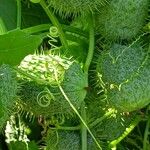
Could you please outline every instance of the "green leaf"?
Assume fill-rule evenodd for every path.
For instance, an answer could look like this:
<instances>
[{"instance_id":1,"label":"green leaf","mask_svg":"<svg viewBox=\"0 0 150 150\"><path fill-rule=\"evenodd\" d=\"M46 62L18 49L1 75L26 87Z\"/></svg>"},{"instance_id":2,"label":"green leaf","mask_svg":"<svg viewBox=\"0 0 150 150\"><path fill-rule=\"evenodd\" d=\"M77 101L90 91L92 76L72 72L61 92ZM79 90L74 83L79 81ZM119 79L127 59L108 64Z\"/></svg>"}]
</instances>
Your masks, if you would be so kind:
<instances>
[{"instance_id":1,"label":"green leaf","mask_svg":"<svg viewBox=\"0 0 150 150\"><path fill-rule=\"evenodd\" d=\"M84 99L86 95L87 90L86 92L85 86L86 88L87 86L87 81L86 76L83 72L79 64L75 63L73 63L70 67L65 73L63 82L62 83L62 87L69 98L72 102L77 108L80 107L80 106ZM66 106L67 104L69 102L66 102ZM69 104L68 106L70 107Z\"/></svg>"},{"instance_id":2,"label":"green leaf","mask_svg":"<svg viewBox=\"0 0 150 150\"><path fill-rule=\"evenodd\" d=\"M48 133L46 139L45 137L46 145L46 150L79 150L81 149L80 136L79 132L69 131L56 131L48 130Z\"/></svg>"},{"instance_id":3,"label":"green leaf","mask_svg":"<svg viewBox=\"0 0 150 150\"><path fill-rule=\"evenodd\" d=\"M30 3L30 7L27 7L29 6L25 3L22 3L22 22L21 24L23 29L29 27L41 24L49 23L50 22L49 19L40 5L37 4L37 5Z\"/></svg>"},{"instance_id":4,"label":"green leaf","mask_svg":"<svg viewBox=\"0 0 150 150\"><path fill-rule=\"evenodd\" d=\"M17 24L16 25L17 19L17 8L16 1L14 0L0 0L0 18L4 21L5 27L6 25L7 30L11 30L16 28Z\"/></svg>"},{"instance_id":5,"label":"green leaf","mask_svg":"<svg viewBox=\"0 0 150 150\"><path fill-rule=\"evenodd\" d=\"M33 141L32 141L28 143L29 150L38 150L38 148L37 144Z\"/></svg>"},{"instance_id":6,"label":"green leaf","mask_svg":"<svg viewBox=\"0 0 150 150\"><path fill-rule=\"evenodd\" d=\"M33 141L26 143L22 141L15 141L17 142L11 141L13 142L10 142L9 146L9 150L38 150L38 147L34 141Z\"/></svg>"},{"instance_id":7,"label":"green leaf","mask_svg":"<svg viewBox=\"0 0 150 150\"><path fill-rule=\"evenodd\" d=\"M57 130L53 130L49 129L45 138L46 148L46 150L79 150L83 149L81 147L82 142L81 144L81 139L80 132L78 131L73 131ZM88 146L87 150L99 150L91 138L89 134L88 136ZM106 146L103 148L106 149Z\"/></svg>"},{"instance_id":8,"label":"green leaf","mask_svg":"<svg viewBox=\"0 0 150 150\"><path fill-rule=\"evenodd\" d=\"M13 141L9 143L9 150L38 150L38 147L34 141L33 141L26 143L22 141L14 141L16 142Z\"/></svg>"},{"instance_id":9,"label":"green leaf","mask_svg":"<svg viewBox=\"0 0 150 150\"><path fill-rule=\"evenodd\" d=\"M18 65L25 56L32 53L37 49L39 44L40 44L41 40L39 36L35 35L31 35L20 30L13 30L13 31L6 33L8 34L0 35L0 64L4 64L2 63L13 65Z\"/></svg>"},{"instance_id":10,"label":"green leaf","mask_svg":"<svg viewBox=\"0 0 150 150\"><path fill-rule=\"evenodd\" d=\"M25 142L19 141L15 142L11 142L9 146L9 150L27 150L27 146Z\"/></svg>"}]
</instances>

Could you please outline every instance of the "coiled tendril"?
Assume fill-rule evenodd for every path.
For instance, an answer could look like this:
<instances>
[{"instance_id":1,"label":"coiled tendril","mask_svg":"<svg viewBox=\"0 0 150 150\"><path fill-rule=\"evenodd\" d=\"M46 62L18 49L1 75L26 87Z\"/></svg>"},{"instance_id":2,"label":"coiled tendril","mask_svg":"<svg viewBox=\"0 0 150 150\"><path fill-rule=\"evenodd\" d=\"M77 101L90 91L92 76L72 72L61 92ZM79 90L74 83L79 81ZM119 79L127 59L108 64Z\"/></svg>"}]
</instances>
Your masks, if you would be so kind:
<instances>
[{"instance_id":1,"label":"coiled tendril","mask_svg":"<svg viewBox=\"0 0 150 150\"><path fill-rule=\"evenodd\" d=\"M59 41L55 38L58 38L59 34L57 27L53 26L51 28L50 26L49 33L46 35L50 38L48 42L48 43L51 47L51 51L52 49L56 49L59 47L57 46L53 43L57 43Z\"/></svg>"},{"instance_id":2,"label":"coiled tendril","mask_svg":"<svg viewBox=\"0 0 150 150\"><path fill-rule=\"evenodd\" d=\"M51 101L55 99L53 95L48 88L44 88L46 89L42 91L37 95L37 103L42 107L48 107L50 105Z\"/></svg>"}]
</instances>

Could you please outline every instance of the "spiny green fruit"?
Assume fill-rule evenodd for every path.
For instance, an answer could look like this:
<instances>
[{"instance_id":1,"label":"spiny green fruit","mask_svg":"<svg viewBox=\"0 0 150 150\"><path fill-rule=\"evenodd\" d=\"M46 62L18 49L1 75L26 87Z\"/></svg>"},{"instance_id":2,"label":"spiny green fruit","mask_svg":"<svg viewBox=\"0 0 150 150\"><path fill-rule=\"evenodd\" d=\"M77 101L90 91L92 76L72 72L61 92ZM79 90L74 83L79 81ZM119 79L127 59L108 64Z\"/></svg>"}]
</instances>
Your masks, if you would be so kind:
<instances>
[{"instance_id":1,"label":"spiny green fruit","mask_svg":"<svg viewBox=\"0 0 150 150\"><path fill-rule=\"evenodd\" d=\"M94 129L92 130L94 134L98 136L99 140L101 140L102 142L102 140L110 142L117 139L118 138L126 131L126 128L128 128L132 121L135 117L135 114L130 114L129 116L125 114L113 113L115 114L113 114L102 121L97 125L96 125Z\"/></svg>"},{"instance_id":2,"label":"spiny green fruit","mask_svg":"<svg viewBox=\"0 0 150 150\"><path fill-rule=\"evenodd\" d=\"M130 116L123 114L112 114L112 115L106 118L105 118L94 127L91 130L97 140L101 145L103 150L108 149L108 145L109 143L118 139L125 133L127 128L129 128L132 123L132 122L135 118L135 114L129 115ZM90 145L92 150L99 150L96 146L92 139L90 141ZM118 149L118 146L117 147Z\"/></svg>"},{"instance_id":3,"label":"spiny green fruit","mask_svg":"<svg viewBox=\"0 0 150 150\"><path fill-rule=\"evenodd\" d=\"M1 65L0 68L0 106L1 104L0 109L0 130L4 124L8 120L9 116L9 115L11 112L17 96L16 95L18 87L18 85L16 79L16 73L9 67L11 66L5 65Z\"/></svg>"},{"instance_id":4,"label":"spiny green fruit","mask_svg":"<svg viewBox=\"0 0 150 150\"><path fill-rule=\"evenodd\" d=\"M100 9L98 14L96 18L97 28L99 33L103 36L109 40L126 39L130 39L134 37L139 33L143 26L147 16L148 16L148 6L149 0L112 0L109 5L108 5L105 7Z\"/></svg>"},{"instance_id":5,"label":"spiny green fruit","mask_svg":"<svg viewBox=\"0 0 150 150\"><path fill-rule=\"evenodd\" d=\"M63 14L66 16L72 14L77 15L81 13L82 14L86 14L92 10L93 10L104 4L107 1L105 0L48 0L49 6L53 7L60 15L64 15Z\"/></svg>"},{"instance_id":6,"label":"spiny green fruit","mask_svg":"<svg viewBox=\"0 0 150 150\"><path fill-rule=\"evenodd\" d=\"M116 139L121 136L126 129L130 124L133 119L134 119L136 114L134 113L130 113L130 115L127 115L123 113L117 113L117 111L116 110L111 108L109 105L107 106L106 102L99 98L98 99L98 95L96 95L96 91L93 90L88 96L86 99L86 102L87 122L89 125L92 132L97 139L97 140L102 141L107 141L109 142ZM101 121L97 122L98 118ZM92 144L96 146L94 142ZM108 146L106 144L106 142L104 146ZM105 147L104 149L106 149Z\"/></svg>"},{"instance_id":7,"label":"spiny green fruit","mask_svg":"<svg viewBox=\"0 0 150 150\"><path fill-rule=\"evenodd\" d=\"M114 107L116 107L119 111L128 112L136 110L141 108L147 105L150 101L150 58L147 49L142 48L139 44L135 44L129 47L124 45L115 44L108 50L103 51L99 58L96 71L97 71L97 75L106 90L107 98L108 102Z\"/></svg>"},{"instance_id":8,"label":"spiny green fruit","mask_svg":"<svg viewBox=\"0 0 150 150\"><path fill-rule=\"evenodd\" d=\"M62 58L56 55L29 55L24 58L19 67L22 70L26 72L26 73L31 75L32 77L46 81L50 84L53 85L57 85L57 83L55 77L55 71L57 74L58 79L60 82L62 81L64 76L65 70L67 70L72 63L73 63L70 59L64 58ZM27 78L28 80L32 80L30 78L24 77Z\"/></svg>"},{"instance_id":9,"label":"spiny green fruit","mask_svg":"<svg viewBox=\"0 0 150 150\"><path fill-rule=\"evenodd\" d=\"M72 103L76 108L77 109L79 109L82 101L84 100L86 93L85 87L87 86L87 80L79 64L70 62L70 67L67 62L66 60L58 62L61 64L56 63L54 59L52 62L50 55L49 58L51 59L47 60L48 58L49 57L44 55L40 56L33 55L32 59L26 60L26 65L22 66L23 62L21 64L20 69L22 69L29 74L35 77L36 78L42 79L42 80L40 84L36 83L33 79L34 78L25 78L27 77L21 75L20 78L26 79L26 83L22 83L22 87L19 94L23 103L23 108L31 112L36 116L41 115L48 117L49 116L62 114L63 115L70 115L74 114L74 112L67 101L64 97L60 90L56 81L55 73L52 71L57 71L58 69L58 76L59 82L64 91ZM45 80L46 82L47 80L47 85L45 85ZM43 61L38 61L42 58ZM47 64L45 67L45 63ZM43 85L42 81L44 81ZM60 74L60 79L59 77Z\"/></svg>"}]
</instances>

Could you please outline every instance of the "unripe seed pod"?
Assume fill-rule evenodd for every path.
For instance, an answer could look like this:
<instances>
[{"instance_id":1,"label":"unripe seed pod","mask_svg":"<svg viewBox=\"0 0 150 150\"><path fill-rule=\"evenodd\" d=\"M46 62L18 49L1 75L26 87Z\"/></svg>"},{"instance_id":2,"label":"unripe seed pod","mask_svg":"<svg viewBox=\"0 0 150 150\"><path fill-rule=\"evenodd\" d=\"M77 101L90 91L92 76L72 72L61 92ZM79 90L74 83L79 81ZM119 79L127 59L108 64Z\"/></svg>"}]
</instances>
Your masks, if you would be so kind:
<instances>
[{"instance_id":1,"label":"unripe seed pod","mask_svg":"<svg viewBox=\"0 0 150 150\"><path fill-rule=\"evenodd\" d=\"M40 78L41 82L41 83L37 83L31 78L20 75L19 76L20 79L26 79L27 82L23 83L22 85L22 89L20 90L20 94L21 100L23 104L23 108L37 116L42 115L46 117L49 117L53 115L57 115L61 114L68 115L72 115L75 113L74 112L67 101L64 97L58 86L58 81L73 105L78 109L80 108L81 103L84 99L86 94L86 92L85 88L87 84L87 80L85 75L82 71L80 65L68 59L64 59L59 56L43 55L29 55L22 61L20 66L18 67L22 70L29 74L33 77L39 80ZM57 74L58 79L57 83L55 74ZM26 59L29 57L31 59Z\"/></svg>"},{"instance_id":2,"label":"unripe seed pod","mask_svg":"<svg viewBox=\"0 0 150 150\"><path fill-rule=\"evenodd\" d=\"M149 0L112 0L109 5L108 5L105 7L100 9L98 14L97 15L96 20L96 24L98 32L104 37L109 40L113 40L112 41L120 39L126 39L128 40L133 38L139 33L143 26L145 22L148 15L148 6Z\"/></svg>"},{"instance_id":3,"label":"unripe seed pod","mask_svg":"<svg viewBox=\"0 0 150 150\"><path fill-rule=\"evenodd\" d=\"M19 67L22 70L34 77L38 79L41 79L48 82L49 84L53 85L57 85L54 72L57 72L58 79L61 83L61 79L62 81L64 76L65 70L67 70L72 63L72 61L66 58L62 59L61 57L53 55L29 55L24 58L24 59L21 63ZM30 81L30 78L26 78L29 79Z\"/></svg>"},{"instance_id":4,"label":"unripe seed pod","mask_svg":"<svg viewBox=\"0 0 150 150\"><path fill-rule=\"evenodd\" d=\"M148 52L143 49L140 45L136 44L135 44L131 47L123 46L125 45L114 44L110 49L109 51L104 51L102 54L99 58L97 65L97 74L102 77L101 78L105 85L107 97L108 102L117 109L122 112L128 112L140 109L147 105L150 101L150 58Z\"/></svg>"},{"instance_id":5,"label":"unripe seed pod","mask_svg":"<svg viewBox=\"0 0 150 150\"><path fill-rule=\"evenodd\" d=\"M106 2L106 0L48 0L49 6L51 6L57 11L55 12L59 12L60 15L66 16L72 14L76 15L81 14L86 14L90 12L92 10L96 10L94 9L98 8Z\"/></svg>"}]
</instances>

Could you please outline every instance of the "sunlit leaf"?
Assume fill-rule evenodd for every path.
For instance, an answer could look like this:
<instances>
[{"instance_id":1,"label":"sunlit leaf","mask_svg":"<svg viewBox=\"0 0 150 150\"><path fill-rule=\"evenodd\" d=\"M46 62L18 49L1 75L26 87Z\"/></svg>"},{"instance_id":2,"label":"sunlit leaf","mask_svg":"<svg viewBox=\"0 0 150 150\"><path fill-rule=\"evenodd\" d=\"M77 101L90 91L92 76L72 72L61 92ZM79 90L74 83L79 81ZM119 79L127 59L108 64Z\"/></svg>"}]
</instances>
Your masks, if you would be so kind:
<instances>
[{"instance_id":1,"label":"sunlit leaf","mask_svg":"<svg viewBox=\"0 0 150 150\"><path fill-rule=\"evenodd\" d=\"M34 53L34 52L38 47L41 41L40 37L36 35L29 35L29 34L24 32L20 30L13 30L13 31L6 33L8 34L0 35L0 64L4 64L2 63L13 65L18 65L21 61L26 55Z\"/></svg>"}]
</instances>

